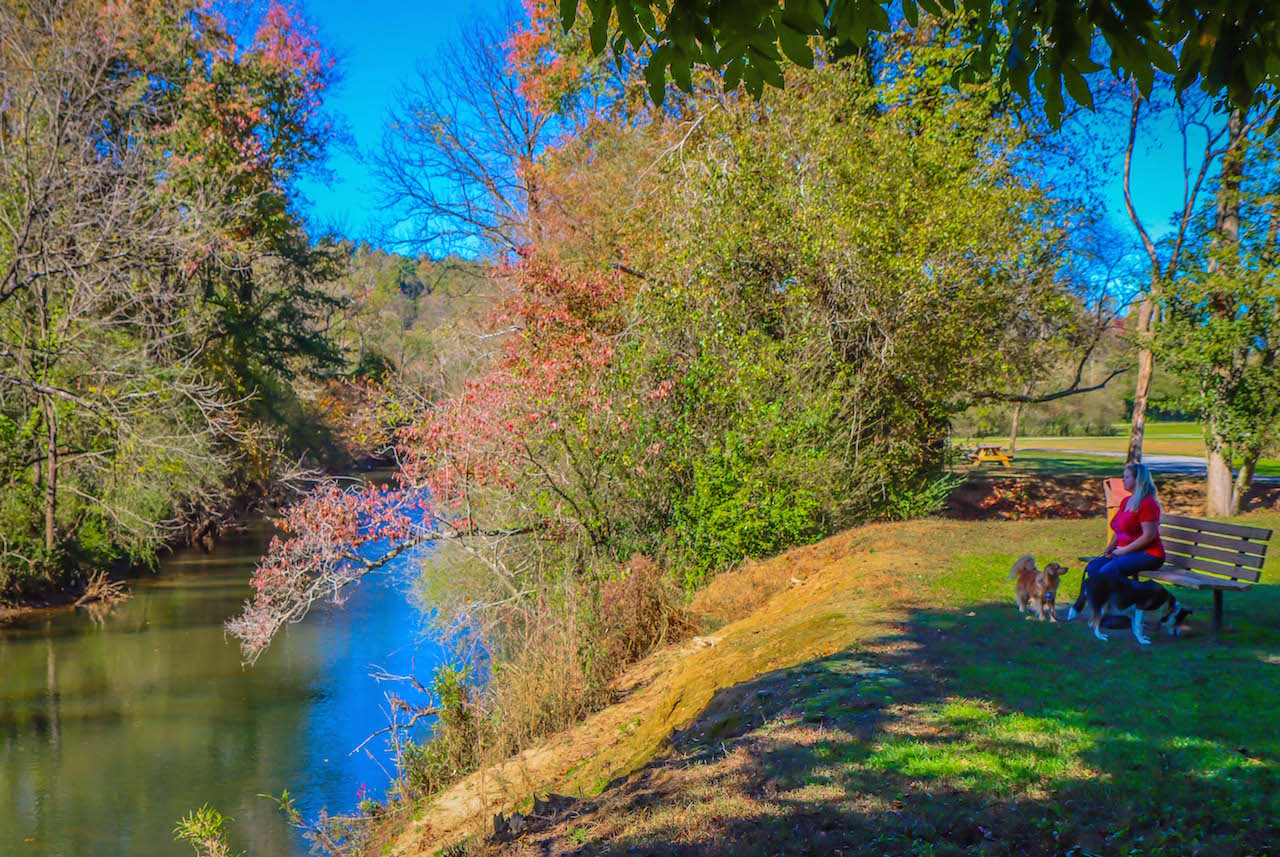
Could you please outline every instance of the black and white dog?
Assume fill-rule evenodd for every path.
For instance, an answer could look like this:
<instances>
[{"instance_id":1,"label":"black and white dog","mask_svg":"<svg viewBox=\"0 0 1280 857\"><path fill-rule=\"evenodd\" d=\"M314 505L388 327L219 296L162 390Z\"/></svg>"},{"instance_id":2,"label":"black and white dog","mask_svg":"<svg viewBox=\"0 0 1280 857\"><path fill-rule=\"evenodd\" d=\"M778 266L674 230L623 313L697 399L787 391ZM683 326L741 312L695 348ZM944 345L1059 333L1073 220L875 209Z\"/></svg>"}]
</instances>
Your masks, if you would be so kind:
<instances>
[{"instance_id":1,"label":"black and white dog","mask_svg":"<svg viewBox=\"0 0 1280 857\"><path fill-rule=\"evenodd\" d=\"M1126 615L1130 617L1134 636L1140 644L1147 645L1151 641L1143 633L1143 613L1160 611L1159 624L1167 629L1172 636L1178 636L1178 628L1192 612L1181 605L1165 588L1155 581L1136 581L1114 574L1093 576L1086 582L1084 596L1092 610L1089 626L1097 638L1105 641L1108 637L1100 631L1101 622L1108 615ZM1068 620L1074 619L1078 608L1073 605L1068 614Z\"/></svg>"}]
</instances>

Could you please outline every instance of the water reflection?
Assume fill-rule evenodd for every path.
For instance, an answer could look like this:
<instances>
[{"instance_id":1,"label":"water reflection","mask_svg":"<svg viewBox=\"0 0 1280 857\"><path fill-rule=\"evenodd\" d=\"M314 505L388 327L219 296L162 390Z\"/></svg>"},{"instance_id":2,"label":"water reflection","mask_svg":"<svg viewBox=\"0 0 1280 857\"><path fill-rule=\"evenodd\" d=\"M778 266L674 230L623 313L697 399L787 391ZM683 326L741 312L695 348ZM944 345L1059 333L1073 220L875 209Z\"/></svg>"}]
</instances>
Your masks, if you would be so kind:
<instances>
[{"instance_id":1,"label":"water reflection","mask_svg":"<svg viewBox=\"0 0 1280 857\"><path fill-rule=\"evenodd\" d=\"M392 765L380 738L356 756L348 753L385 722L383 689L368 675L375 664L397 674L429 675L443 657L437 645L418 642L421 618L400 590L405 566L357 589L345 609L313 617L289 629L252 669L241 669L236 645L224 638L222 624L248 596L247 579L263 545L261 534L222 546L213 554L190 553L169 558L156 579L135 585L134 597L97 622L87 612L62 612L0 627L0 854L39 857L147 857L179 853L172 832L177 818L206 802L234 818L234 847L256 857L307 853L262 793L278 794L287 786L304 814L351 811L363 784L374 797L383 793Z\"/></svg>"}]
</instances>

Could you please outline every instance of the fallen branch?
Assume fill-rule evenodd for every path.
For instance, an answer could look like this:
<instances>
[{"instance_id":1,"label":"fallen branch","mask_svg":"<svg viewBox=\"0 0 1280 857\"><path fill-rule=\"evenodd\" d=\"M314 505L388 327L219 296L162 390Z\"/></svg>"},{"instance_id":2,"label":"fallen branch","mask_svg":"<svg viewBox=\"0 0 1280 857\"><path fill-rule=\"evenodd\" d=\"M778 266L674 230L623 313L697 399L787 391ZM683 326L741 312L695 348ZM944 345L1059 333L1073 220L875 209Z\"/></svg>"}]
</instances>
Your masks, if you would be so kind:
<instances>
[{"instance_id":1,"label":"fallen branch","mask_svg":"<svg viewBox=\"0 0 1280 857\"><path fill-rule=\"evenodd\" d=\"M77 607L96 602L107 604L113 604L126 600L131 597L127 585L124 581L108 581L105 571L99 571L90 576L85 586L85 591L73 605Z\"/></svg>"}]
</instances>

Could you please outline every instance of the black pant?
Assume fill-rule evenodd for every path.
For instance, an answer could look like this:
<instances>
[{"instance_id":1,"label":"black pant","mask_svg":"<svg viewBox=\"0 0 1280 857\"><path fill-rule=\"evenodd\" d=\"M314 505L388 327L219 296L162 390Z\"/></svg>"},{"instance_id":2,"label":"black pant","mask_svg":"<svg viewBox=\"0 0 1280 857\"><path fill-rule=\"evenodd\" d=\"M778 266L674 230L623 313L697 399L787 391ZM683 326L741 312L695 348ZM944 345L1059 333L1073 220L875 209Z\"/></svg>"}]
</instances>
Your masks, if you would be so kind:
<instances>
[{"instance_id":1,"label":"black pant","mask_svg":"<svg viewBox=\"0 0 1280 857\"><path fill-rule=\"evenodd\" d=\"M1128 554L1097 557L1089 562L1084 571L1079 595L1074 605L1074 609L1079 612L1083 607L1087 592L1089 579L1094 576L1107 575L1115 575L1133 578L1142 572L1156 570L1164 564L1163 559L1144 552L1137 552Z\"/></svg>"}]
</instances>

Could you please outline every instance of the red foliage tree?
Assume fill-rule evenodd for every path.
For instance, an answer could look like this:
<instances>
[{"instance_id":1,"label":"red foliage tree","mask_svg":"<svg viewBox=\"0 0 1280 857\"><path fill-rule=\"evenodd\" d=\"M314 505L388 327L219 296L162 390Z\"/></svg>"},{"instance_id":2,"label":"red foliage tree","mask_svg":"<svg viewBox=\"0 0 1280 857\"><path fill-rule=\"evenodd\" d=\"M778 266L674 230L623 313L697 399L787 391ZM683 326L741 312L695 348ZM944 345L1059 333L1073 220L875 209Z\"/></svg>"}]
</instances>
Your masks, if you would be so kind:
<instances>
[{"instance_id":1,"label":"red foliage tree","mask_svg":"<svg viewBox=\"0 0 1280 857\"><path fill-rule=\"evenodd\" d=\"M584 471L584 458L574 453L590 449L602 433L626 432L625 418L616 411L601 382L624 328L630 282L620 275L577 275L530 250L494 273L512 288L490 318L494 332L503 337L491 369L399 433L397 487L348 488L331 482L288 511L280 523L286 537L275 540L253 576L255 594L242 615L227 624L249 658L255 658L284 624L300 620L316 600L341 601L344 588L414 547L444 538L474 549L497 541L519 535L559 542L578 537L597 544L607 538L607 522L592 495L592 475ZM513 595L521 593L516 574L493 558L490 563ZM526 503L532 497L546 498L536 509ZM599 419L584 423L584 412Z\"/></svg>"}]
</instances>

